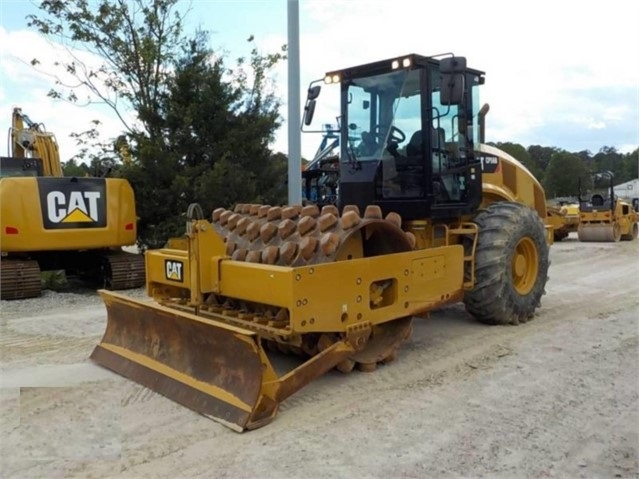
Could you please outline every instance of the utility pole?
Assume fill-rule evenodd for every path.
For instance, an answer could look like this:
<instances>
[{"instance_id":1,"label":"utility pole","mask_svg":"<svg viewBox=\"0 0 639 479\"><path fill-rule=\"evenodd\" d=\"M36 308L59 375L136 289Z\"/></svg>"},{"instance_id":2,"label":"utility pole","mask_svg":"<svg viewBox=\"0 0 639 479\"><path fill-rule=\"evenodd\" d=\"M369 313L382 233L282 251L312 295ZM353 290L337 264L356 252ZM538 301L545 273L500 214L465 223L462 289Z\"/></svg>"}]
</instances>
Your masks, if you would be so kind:
<instances>
[{"instance_id":1,"label":"utility pole","mask_svg":"<svg viewBox=\"0 0 639 479\"><path fill-rule=\"evenodd\" d=\"M288 20L288 204L293 205L302 204L301 183L301 126L300 113L301 109L300 98L300 61L299 38L299 0L288 0L287 16Z\"/></svg>"}]
</instances>

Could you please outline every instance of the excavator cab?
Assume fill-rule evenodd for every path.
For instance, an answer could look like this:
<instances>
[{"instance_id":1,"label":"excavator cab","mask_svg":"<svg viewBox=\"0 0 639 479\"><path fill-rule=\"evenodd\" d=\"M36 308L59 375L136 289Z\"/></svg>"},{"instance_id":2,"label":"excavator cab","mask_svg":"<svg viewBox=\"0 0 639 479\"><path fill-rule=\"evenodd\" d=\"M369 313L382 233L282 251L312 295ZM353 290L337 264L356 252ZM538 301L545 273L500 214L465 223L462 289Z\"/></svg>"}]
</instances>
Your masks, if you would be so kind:
<instances>
[{"instance_id":1,"label":"excavator cab","mask_svg":"<svg viewBox=\"0 0 639 479\"><path fill-rule=\"evenodd\" d=\"M454 218L474 212L482 201L481 162L474 154L475 145L479 143L479 102L478 87L484 83L484 73L467 68L465 58L451 56L440 59L412 54L403 57L385 60L327 73L323 81L328 84L338 84L340 89L340 162L339 207L356 204L362 209L371 204L378 205L384 213L397 212L406 220L429 218L440 219ZM306 104L304 124L310 125L321 86L311 84Z\"/></svg>"}]
</instances>

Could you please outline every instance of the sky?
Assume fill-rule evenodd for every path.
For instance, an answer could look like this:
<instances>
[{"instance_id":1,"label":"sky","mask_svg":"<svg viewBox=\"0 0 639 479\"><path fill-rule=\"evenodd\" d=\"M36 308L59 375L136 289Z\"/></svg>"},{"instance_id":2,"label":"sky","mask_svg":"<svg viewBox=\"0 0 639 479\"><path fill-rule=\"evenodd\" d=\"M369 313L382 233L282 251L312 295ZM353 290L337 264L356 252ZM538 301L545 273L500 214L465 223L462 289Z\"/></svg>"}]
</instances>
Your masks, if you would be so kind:
<instances>
[{"instance_id":1,"label":"sky","mask_svg":"<svg viewBox=\"0 0 639 479\"><path fill-rule=\"evenodd\" d=\"M486 72L486 84L482 87L481 102L490 104L486 130L486 141L559 147L574 152L589 150L593 155L606 145L625 153L639 148L639 3L634 0L546 0L507 2L499 0L437 2L414 0L299 0L301 105L309 82L322 78L327 71L411 53L430 55L447 52L466 57L468 66ZM26 15L39 12L35 0L0 0L0 130L8 132L13 106L20 106L33 121L42 122L57 137L63 162L75 154L76 144L69 134L89 129L94 118L102 122L102 137L116 137L123 129L112 111L99 107L79 107L45 96L54 85L51 76L35 70L29 63L34 58L52 61L61 51L27 26ZM294 0L182 0L188 11L185 27L186 34L198 28L209 30L212 49L227 53L227 63L250 52L246 39L253 34L261 53L277 51L287 40L287 3ZM287 153L287 64L281 64L272 75L282 106L283 122L272 148ZM322 138L312 134L302 134L302 155L310 159ZM0 147L1 156L8 153L6 140Z\"/></svg>"}]
</instances>

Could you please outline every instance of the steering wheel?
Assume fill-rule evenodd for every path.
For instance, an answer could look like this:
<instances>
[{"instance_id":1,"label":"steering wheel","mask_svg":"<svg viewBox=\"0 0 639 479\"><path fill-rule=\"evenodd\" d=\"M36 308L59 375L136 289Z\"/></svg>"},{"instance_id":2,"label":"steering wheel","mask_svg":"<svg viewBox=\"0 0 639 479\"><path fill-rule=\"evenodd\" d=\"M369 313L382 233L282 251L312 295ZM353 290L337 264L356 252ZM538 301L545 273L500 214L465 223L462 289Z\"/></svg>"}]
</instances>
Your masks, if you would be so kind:
<instances>
[{"instance_id":1,"label":"steering wheel","mask_svg":"<svg viewBox=\"0 0 639 479\"><path fill-rule=\"evenodd\" d=\"M405 133L394 125L391 126L389 131L387 144L394 140L398 144L404 142L406 138ZM376 125L371 132L379 141L383 142L386 138L384 134L381 129L381 125Z\"/></svg>"}]
</instances>

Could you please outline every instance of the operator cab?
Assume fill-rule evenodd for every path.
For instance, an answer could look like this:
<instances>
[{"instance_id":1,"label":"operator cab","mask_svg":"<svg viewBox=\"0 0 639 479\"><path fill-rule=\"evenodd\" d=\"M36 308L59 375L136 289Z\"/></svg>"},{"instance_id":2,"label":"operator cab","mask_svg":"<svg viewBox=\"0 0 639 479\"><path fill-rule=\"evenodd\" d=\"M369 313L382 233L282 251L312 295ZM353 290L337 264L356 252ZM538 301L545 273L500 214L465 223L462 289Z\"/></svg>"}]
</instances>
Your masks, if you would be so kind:
<instances>
[{"instance_id":1,"label":"operator cab","mask_svg":"<svg viewBox=\"0 0 639 479\"><path fill-rule=\"evenodd\" d=\"M580 206L580 212L586 212L610 210L614 211L616 202L616 198L614 192L614 174L608 171L592 174L591 183L597 191L585 198L582 195L582 178L578 177L578 198Z\"/></svg>"},{"instance_id":2,"label":"operator cab","mask_svg":"<svg viewBox=\"0 0 639 479\"><path fill-rule=\"evenodd\" d=\"M340 137L338 206L357 204L361 209L370 204L379 205L384 213L397 212L406 220L429 218L453 218L474 212L481 201L481 163L474 155L475 145L479 144L479 102L478 87L484 83L484 73L467 68L465 58L450 56L439 59L413 54L331 72L325 76L324 83L340 85L340 111L338 119ZM310 125L321 86L311 84L305 108L304 125Z\"/></svg>"}]
</instances>

